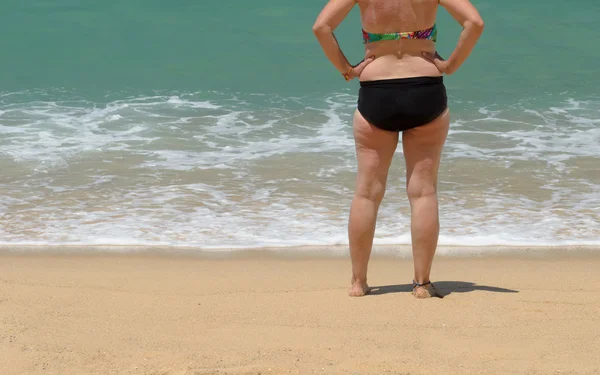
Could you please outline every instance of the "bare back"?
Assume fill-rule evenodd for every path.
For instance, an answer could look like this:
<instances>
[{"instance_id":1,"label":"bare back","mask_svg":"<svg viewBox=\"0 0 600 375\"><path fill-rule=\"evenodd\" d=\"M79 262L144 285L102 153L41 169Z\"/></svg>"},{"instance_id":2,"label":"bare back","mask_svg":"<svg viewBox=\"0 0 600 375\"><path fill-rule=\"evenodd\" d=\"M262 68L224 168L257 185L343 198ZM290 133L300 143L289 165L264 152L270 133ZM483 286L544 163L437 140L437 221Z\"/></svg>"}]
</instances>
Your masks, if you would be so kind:
<instances>
[{"instance_id":1,"label":"bare back","mask_svg":"<svg viewBox=\"0 0 600 375\"><path fill-rule=\"evenodd\" d=\"M365 44L365 57L376 56L376 60L367 66L361 74L360 80L374 80L390 78L399 78L419 76L437 76L442 75L435 65L422 57L422 52L435 53L435 43L430 40L418 39L387 40ZM438 5L438 0L357 0L360 10L363 30L372 33L383 33L408 32L426 29L431 27L435 24Z\"/></svg>"}]
</instances>

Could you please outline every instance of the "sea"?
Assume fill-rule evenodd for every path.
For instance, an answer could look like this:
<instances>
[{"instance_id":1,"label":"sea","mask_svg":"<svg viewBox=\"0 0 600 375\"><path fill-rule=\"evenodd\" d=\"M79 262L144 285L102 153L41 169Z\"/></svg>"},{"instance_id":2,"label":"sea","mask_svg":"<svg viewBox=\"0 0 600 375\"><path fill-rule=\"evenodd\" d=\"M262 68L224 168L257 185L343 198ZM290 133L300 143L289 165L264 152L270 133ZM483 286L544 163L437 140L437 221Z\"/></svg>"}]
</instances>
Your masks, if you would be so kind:
<instances>
[{"instance_id":1,"label":"sea","mask_svg":"<svg viewBox=\"0 0 600 375\"><path fill-rule=\"evenodd\" d=\"M3 0L0 18L0 246L29 245L43 250L52 246L154 246L216 251L250 248L278 248L337 245L346 252L348 215L354 187L356 164L351 119L356 108L358 81L346 82L327 60L310 29L326 0L282 1L100 0ZM440 171L440 245L487 251L497 246L600 246L600 116L599 61L600 3L596 0L560 1L472 0L486 22L485 30L473 53L456 74L445 77L452 121ZM410 244L410 212L405 190L405 171L402 149L398 147L379 217L374 247ZM335 33L351 63L364 57L358 8L354 8ZM462 27L443 9L439 9L437 47L442 57L451 54Z\"/></svg>"}]
</instances>

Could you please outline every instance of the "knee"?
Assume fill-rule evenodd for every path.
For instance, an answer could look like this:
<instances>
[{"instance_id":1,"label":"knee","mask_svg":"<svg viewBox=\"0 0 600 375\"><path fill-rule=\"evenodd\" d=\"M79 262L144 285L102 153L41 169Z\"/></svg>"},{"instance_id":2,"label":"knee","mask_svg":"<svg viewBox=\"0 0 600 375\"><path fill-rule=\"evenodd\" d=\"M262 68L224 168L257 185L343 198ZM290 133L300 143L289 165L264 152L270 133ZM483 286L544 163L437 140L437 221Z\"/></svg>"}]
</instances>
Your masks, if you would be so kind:
<instances>
[{"instance_id":1,"label":"knee","mask_svg":"<svg viewBox=\"0 0 600 375\"><path fill-rule=\"evenodd\" d=\"M435 196L437 192L434 164L432 159L425 159L416 163L412 173L408 178L407 185L407 193L410 200L428 196Z\"/></svg>"},{"instance_id":2,"label":"knee","mask_svg":"<svg viewBox=\"0 0 600 375\"><path fill-rule=\"evenodd\" d=\"M358 184L356 191L355 196L361 198L377 203L379 203L383 200L385 193L386 185L379 182L374 181L369 183Z\"/></svg>"}]
</instances>

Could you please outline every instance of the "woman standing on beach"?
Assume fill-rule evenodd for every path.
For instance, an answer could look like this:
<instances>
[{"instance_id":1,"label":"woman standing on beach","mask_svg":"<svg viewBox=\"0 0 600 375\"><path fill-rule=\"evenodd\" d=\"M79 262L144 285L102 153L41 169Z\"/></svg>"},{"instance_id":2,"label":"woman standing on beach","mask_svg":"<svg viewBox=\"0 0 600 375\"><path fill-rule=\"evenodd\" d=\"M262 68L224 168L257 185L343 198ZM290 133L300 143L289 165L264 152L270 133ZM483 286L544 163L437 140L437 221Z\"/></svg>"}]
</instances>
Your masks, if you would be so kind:
<instances>
[{"instance_id":1,"label":"woman standing on beach","mask_svg":"<svg viewBox=\"0 0 600 375\"><path fill-rule=\"evenodd\" d=\"M430 280L430 274L439 234L439 220L437 194L437 177L442 151L447 135L450 121L443 75L455 72L471 53L483 30L483 22L477 10L468 0L330 0L316 20L313 30L327 57L347 81L358 77L360 81L358 108L354 116L354 134L358 166L356 189L350 212L348 230L352 265L351 296L361 296L369 292L367 281L367 269L373 242L378 210L385 193L388 171L401 134L407 174L407 192L411 208L411 230L414 267L413 294L420 299L435 296L436 292ZM341 50L333 32L357 3L360 9L366 58L355 66L351 65ZM440 58L435 49L437 30L435 22L438 5L444 7L463 27L457 46L447 60Z\"/></svg>"}]
</instances>

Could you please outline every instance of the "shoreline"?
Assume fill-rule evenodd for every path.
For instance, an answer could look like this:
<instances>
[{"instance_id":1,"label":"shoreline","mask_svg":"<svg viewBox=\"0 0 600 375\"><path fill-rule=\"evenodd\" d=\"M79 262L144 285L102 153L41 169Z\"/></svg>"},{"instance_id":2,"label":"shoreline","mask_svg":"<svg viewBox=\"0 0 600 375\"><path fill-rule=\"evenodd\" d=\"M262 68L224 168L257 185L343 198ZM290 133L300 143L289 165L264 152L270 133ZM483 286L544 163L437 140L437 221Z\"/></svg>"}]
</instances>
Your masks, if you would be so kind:
<instances>
[{"instance_id":1,"label":"shoreline","mask_svg":"<svg viewBox=\"0 0 600 375\"><path fill-rule=\"evenodd\" d=\"M168 246L158 245L154 246L136 245L0 245L0 257L7 255L64 255L68 256L105 255L118 255L172 257L184 257L211 259L223 258L228 259L242 259L250 257L275 258L331 258L336 259L349 257L348 245L318 246L263 247L249 248L207 248L187 246ZM600 258L600 246L592 245L572 245L566 246L559 245L555 246L438 246L435 257L450 258L490 257L539 258L548 258L582 256L596 257ZM411 245L374 245L371 257L378 258L404 259L412 258Z\"/></svg>"}]
</instances>

